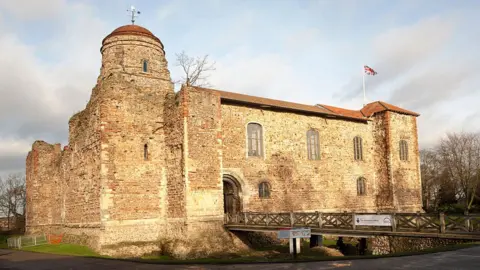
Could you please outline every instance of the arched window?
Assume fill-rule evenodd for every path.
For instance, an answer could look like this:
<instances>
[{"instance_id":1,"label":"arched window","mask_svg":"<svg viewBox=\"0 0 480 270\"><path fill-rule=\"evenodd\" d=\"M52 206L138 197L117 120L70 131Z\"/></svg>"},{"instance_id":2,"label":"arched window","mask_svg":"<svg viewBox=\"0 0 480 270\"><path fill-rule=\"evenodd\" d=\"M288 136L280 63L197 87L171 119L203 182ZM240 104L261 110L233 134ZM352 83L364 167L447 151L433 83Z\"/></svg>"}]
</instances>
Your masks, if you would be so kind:
<instances>
[{"instance_id":1,"label":"arched window","mask_svg":"<svg viewBox=\"0 0 480 270\"><path fill-rule=\"evenodd\" d=\"M357 195L365 195L366 193L366 187L365 178L361 177L357 179Z\"/></svg>"},{"instance_id":2,"label":"arched window","mask_svg":"<svg viewBox=\"0 0 480 270\"><path fill-rule=\"evenodd\" d=\"M319 146L319 134L317 130L311 129L307 131L307 143L308 159L313 160L318 160L320 159Z\"/></svg>"},{"instance_id":3,"label":"arched window","mask_svg":"<svg viewBox=\"0 0 480 270\"><path fill-rule=\"evenodd\" d=\"M148 72L148 61L146 60L142 60L143 72Z\"/></svg>"},{"instance_id":4,"label":"arched window","mask_svg":"<svg viewBox=\"0 0 480 270\"><path fill-rule=\"evenodd\" d=\"M404 161L408 160L408 145L407 141L403 140L400 140L399 145L399 150L400 160L404 160Z\"/></svg>"},{"instance_id":5,"label":"arched window","mask_svg":"<svg viewBox=\"0 0 480 270\"><path fill-rule=\"evenodd\" d=\"M354 147L354 159L357 160L363 160L363 153L362 138L358 136L357 136L353 139Z\"/></svg>"},{"instance_id":6,"label":"arched window","mask_svg":"<svg viewBox=\"0 0 480 270\"><path fill-rule=\"evenodd\" d=\"M148 160L148 154L149 156L148 150L148 146L146 143L144 146L144 160Z\"/></svg>"},{"instance_id":7,"label":"arched window","mask_svg":"<svg viewBox=\"0 0 480 270\"><path fill-rule=\"evenodd\" d=\"M259 156L259 157L263 155L263 136L262 127L260 124L256 123L249 123L247 127L248 152L248 156Z\"/></svg>"},{"instance_id":8,"label":"arched window","mask_svg":"<svg viewBox=\"0 0 480 270\"><path fill-rule=\"evenodd\" d=\"M268 182L261 182L259 185L259 197L262 198L269 198L270 196L270 184L269 186Z\"/></svg>"}]
</instances>

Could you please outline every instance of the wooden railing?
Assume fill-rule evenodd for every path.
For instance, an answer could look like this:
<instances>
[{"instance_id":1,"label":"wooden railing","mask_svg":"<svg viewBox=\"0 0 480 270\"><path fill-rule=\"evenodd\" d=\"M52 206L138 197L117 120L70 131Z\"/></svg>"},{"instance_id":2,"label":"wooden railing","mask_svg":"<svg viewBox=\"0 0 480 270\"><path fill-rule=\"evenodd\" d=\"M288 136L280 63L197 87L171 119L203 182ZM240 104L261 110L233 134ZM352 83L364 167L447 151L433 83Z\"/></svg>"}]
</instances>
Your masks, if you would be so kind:
<instances>
[{"instance_id":1,"label":"wooden railing","mask_svg":"<svg viewBox=\"0 0 480 270\"><path fill-rule=\"evenodd\" d=\"M305 213L301 212L279 213L244 212L233 215L225 214L225 225L230 226L256 227L255 226L278 228L285 227L307 227L324 231L333 230L368 231L412 232L437 233L459 233L480 235L480 215L461 215L438 213L440 214L416 213L380 213L383 215L391 215L392 219L391 226L363 226L355 225L354 219L355 215L364 214L375 215L375 213L327 213L315 212Z\"/></svg>"}]
</instances>

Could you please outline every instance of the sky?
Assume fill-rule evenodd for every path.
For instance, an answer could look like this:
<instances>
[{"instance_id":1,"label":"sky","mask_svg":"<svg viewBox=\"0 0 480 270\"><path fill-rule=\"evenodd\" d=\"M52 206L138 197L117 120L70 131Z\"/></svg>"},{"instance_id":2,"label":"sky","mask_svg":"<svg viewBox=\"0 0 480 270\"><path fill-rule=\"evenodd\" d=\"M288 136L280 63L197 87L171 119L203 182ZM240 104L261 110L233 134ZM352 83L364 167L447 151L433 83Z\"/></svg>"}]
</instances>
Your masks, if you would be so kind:
<instances>
[{"instance_id":1,"label":"sky","mask_svg":"<svg viewBox=\"0 0 480 270\"><path fill-rule=\"evenodd\" d=\"M217 68L210 75L211 88L307 104L324 104L359 110L363 103L362 81L363 65L368 65L377 71L378 75L366 77L366 91L368 102L380 100L420 113L418 123L420 148L432 147L446 132L477 132L480 126L480 111L477 104L480 96L480 52L478 45L480 41L480 1L422 0L241 0L155 0L151 1L133 0L76 1L64 0L0 0L0 175L15 172L24 172L26 156L35 140L67 144L69 117L84 108L95 85L101 63L100 47L102 39L117 27L131 23L126 10L132 5L142 12L135 23L147 28L163 41L173 80L180 78L181 70L175 66L175 54L183 51L192 56L208 55Z\"/></svg>"}]
</instances>

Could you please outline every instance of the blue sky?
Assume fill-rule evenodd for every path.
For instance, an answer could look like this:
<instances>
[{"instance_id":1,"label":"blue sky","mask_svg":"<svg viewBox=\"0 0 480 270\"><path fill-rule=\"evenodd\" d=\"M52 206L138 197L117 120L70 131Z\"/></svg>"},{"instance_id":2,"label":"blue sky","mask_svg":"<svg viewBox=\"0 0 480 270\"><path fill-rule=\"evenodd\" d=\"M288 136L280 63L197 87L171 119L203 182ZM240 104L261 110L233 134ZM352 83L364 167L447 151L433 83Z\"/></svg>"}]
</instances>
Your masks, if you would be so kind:
<instances>
[{"instance_id":1,"label":"blue sky","mask_svg":"<svg viewBox=\"0 0 480 270\"><path fill-rule=\"evenodd\" d=\"M477 131L480 123L477 101L480 97L479 60L480 26L480 1L425 0L421 1L365 0L361 1L349 0L312 1L306 0L251 0L239 1L227 0L93 1L44 0L40 1L12 0L0 0L0 132L0 174L24 169L24 159L33 141L37 139L66 144L69 115L84 108L98 75L101 57L99 50L102 38L116 28L130 22L126 10L132 5L142 12L136 23L150 29L164 44L173 80L180 76L179 69L174 65L175 55L183 50L192 57L207 54L216 62L216 70L211 75L211 85L219 89L308 104L320 103L359 110L362 104L362 66L367 63L378 72L378 76L367 78L367 96L369 101L383 100L420 113L419 123L420 147L429 147L448 131Z\"/></svg>"}]
</instances>

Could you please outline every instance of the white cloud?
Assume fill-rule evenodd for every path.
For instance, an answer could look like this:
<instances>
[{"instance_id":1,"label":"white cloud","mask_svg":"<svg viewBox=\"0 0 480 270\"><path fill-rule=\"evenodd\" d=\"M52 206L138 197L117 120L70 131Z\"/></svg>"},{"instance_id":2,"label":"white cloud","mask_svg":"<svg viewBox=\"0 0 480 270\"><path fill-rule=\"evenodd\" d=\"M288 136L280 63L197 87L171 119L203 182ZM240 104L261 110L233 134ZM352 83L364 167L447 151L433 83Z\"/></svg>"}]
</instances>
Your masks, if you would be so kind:
<instances>
[{"instance_id":1,"label":"white cloud","mask_svg":"<svg viewBox=\"0 0 480 270\"><path fill-rule=\"evenodd\" d=\"M53 17L59 14L66 5L66 0L33 0L0 0L0 9L6 10L6 11L19 19L27 21L31 20L44 19L49 17Z\"/></svg>"},{"instance_id":2,"label":"white cloud","mask_svg":"<svg viewBox=\"0 0 480 270\"><path fill-rule=\"evenodd\" d=\"M34 140L43 140L53 143L60 142L65 143L67 139L68 119L74 113L84 108L89 98L92 89L95 85L101 64L101 56L99 50L102 38L108 33L106 25L95 16L94 9L87 5L75 3L64 7L62 16L56 19L65 23L47 31L53 36L43 44L38 44L34 47L26 44L16 33L6 27L0 38L0 104L0 160L2 164L0 168L0 174L10 168L23 168L27 152ZM55 61L49 61L49 57L38 57L41 55L52 55ZM25 142L29 142L29 148L25 147Z\"/></svg>"},{"instance_id":3,"label":"white cloud","mask_svg":"<svg viewBox=\"0 0 480 270\"><path fill-rule=\"evenodd\" d=\"M264 97L301 102L309 102L307 87L297 77L293 65L280 55L271 53L257 54L251 54L244 48L240 48L230 53L223 58L218 60L216 65L217 69L210 79L215 88L229 91L242 93ZM296 91L296 89L303 89L303 91Z\"/></svg>"},{"instance_id":4,"label":"white cloud","mask_svg":"<svg viewBox=\"0 0 480 270\"><path fill-rule=\"evenodd\" d=\"M369 80L369 93L373 94L377 92L383 84L395 82L401 80L409 80L409 73L425 64L434 57L439 57L440 54L452 40L452 35L455 28L455 21L450 17L434 17L425 19L413 24L388 30L375 37L372 42L372 61L365 63L372 67L378 72L379 75ZM362 79L356 76L335 95L342 100L347 100L353 98L361 93L361 87L358 83Z\"/></svg>"}]
</instances>

